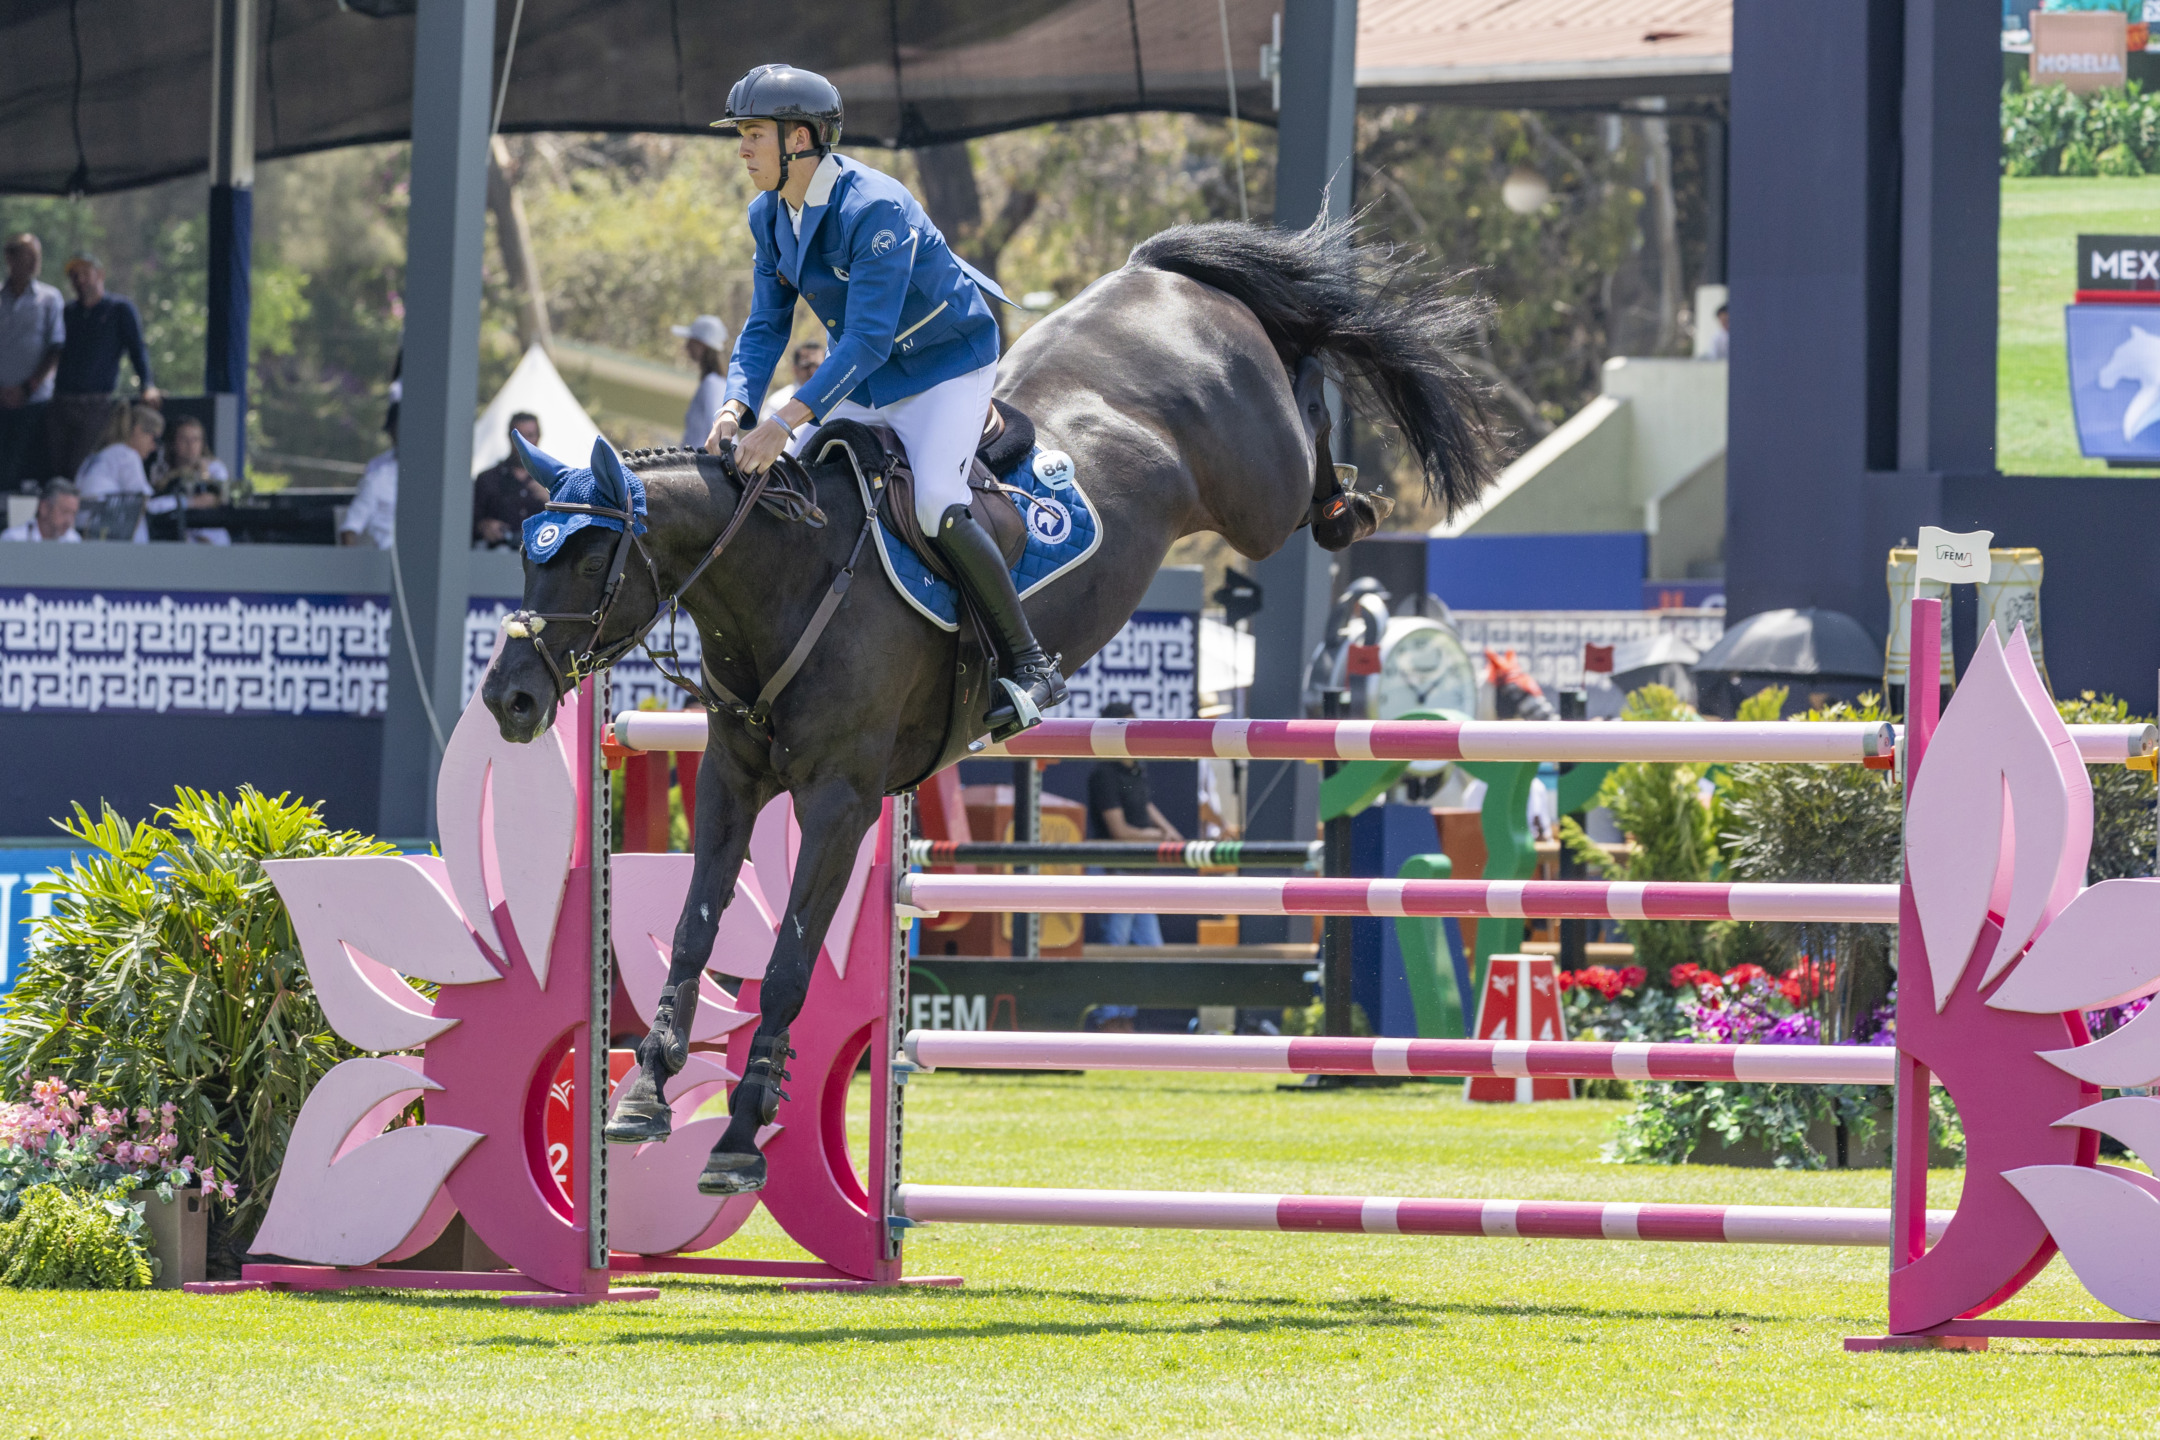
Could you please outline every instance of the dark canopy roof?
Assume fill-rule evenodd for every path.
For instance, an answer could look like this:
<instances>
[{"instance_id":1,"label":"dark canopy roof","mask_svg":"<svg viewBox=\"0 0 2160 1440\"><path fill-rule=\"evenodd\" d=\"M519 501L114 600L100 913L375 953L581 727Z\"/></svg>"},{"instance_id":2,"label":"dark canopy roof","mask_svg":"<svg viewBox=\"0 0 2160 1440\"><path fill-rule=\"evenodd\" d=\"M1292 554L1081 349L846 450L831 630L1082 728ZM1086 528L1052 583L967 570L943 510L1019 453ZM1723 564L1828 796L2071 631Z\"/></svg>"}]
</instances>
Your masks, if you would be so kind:
<instances>
[{"instance_id":1,"label":"dark canopy roof","mask_svg":"<svg viewBox=\"0 0 2160 1440\"><path fill-rule=\"evenodd\" d=\"M732 81L753 65L779 59L828 74L845 95L849 143L920 146L1048 121L1144 109L1223 114L1228 108L1219 0L892 0L888 5L749 3L745 0L526 0L502 125L505 131L579 130L707 133ZM0 193L105 192L205 170L210 133L211 7L160 0L9 0L0 19ZM406 139L411 111L413 0L262 0L256 153L265 159L342 145ZM1257 69L1280 0L1226 0L1241 113L1272 122L1270 88ZM497 0L497 77L516 0Z\"/></svg>"}]
</instances>

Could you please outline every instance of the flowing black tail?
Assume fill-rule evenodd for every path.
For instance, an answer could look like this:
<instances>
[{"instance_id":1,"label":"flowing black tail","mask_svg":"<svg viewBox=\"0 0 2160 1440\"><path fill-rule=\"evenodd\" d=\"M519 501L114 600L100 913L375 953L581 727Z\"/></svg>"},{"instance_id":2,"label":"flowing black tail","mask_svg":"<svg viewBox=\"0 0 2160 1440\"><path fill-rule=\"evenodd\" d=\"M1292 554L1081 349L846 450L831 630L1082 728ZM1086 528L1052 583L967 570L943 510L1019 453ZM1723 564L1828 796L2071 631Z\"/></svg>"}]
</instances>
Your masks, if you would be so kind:
<instances>
[{"instance_id":1,"label":"flowing black tail","mask_svg":"<svg viewBox=\"0 0 2160 1440\"><path fill-rule=\"evenodd\" d=\"M1481 389L1447 353L1474 341L1484 302L1460 294L1452 277L1436 277L1390 247L1356 245L1351 221L1320 221L1299 232L1235 221L1179 226L1154 236L1134 249L1129 263L1187 276L1229 294L1252 310L1289 366L1308 356L1321 356L1361 408L1395 424L1420 459L1428 495L1452 512L1477 496L1493 477L1493 435Z\"/></svg>"}]
</instances>

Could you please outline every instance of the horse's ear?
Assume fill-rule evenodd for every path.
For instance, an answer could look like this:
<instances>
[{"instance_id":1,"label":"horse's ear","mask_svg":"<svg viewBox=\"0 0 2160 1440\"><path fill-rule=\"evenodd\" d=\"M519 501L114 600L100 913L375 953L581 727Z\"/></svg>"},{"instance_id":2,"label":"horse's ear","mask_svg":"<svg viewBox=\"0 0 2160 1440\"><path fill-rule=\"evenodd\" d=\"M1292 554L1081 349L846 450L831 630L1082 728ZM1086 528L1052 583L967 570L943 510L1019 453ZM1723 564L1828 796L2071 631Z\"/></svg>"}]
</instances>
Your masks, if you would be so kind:
<instances>
[{"instance_id":1,"label":"horse's ear","mask_svg":"<svg viewBox=\"0 0 2160 1440\"><path fill-rule=\"evenodd\" d=\"M590 460L590 468L609 503L628 509L631 492L629 477L617 452L602 434L595 438Z\"/></svg>"},{"instance_id":2,"label":"horse's ear","mask_svg":"<svg viewBox=\"0 0 2160 1440\"><path fill-rule=\"evenodd\" d=\"M572 469L529 444L520 432L513 430L510 437L512 446L528 473L538 479L552 495Z\"/></svg>"}]
</instances>

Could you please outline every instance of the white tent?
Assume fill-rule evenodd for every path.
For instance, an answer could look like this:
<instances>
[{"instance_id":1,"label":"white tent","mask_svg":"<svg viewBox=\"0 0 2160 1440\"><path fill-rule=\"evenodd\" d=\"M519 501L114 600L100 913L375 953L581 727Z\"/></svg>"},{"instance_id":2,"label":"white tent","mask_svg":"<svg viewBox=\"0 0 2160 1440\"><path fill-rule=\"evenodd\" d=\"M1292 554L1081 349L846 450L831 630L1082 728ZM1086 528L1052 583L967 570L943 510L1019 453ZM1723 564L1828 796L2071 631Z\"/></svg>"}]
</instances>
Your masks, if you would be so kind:
<instances>
[{"instance_id":1,"label":"white tent","mask_svg":"<svg viewBox=\"0 0 2160 1440\"><path fill-rule=\"evenodd\" d=\"M526 411L538 417L542 434L540 450L571 465L586 465L599 430L594 421L571 392L544 349L536 344L529 349L475 424L472 467L474 476L501 461L509 455L508 425L511 415Z\"/></svg>"}]
</instances>

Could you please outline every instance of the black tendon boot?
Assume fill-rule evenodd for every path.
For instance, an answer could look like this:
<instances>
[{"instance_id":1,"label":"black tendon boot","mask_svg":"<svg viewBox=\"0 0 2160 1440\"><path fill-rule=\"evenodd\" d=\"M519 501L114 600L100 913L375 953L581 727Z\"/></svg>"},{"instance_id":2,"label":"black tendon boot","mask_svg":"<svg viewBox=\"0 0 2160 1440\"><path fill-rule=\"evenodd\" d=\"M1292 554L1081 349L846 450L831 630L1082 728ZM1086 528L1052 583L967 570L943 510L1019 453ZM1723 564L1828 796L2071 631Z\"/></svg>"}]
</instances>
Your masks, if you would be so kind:
<instances>
[{"instance_id":1,"label":"black tendon boot","mask_svg":"<svg viewBox=\"0 0 2160 1440\"><path fill-rule=\"evenodd\" d=\"M780 1100L789 1098L779 1086L788 1078L784 1063L795 1054L788 1046L788 1032L783 1030L772 1036L754 1036L744 1076L730 1098L731 1124L710 1155L696 1185L705 1195L730 1195L762 1190L767 1180L766 1160L756 1147L757 1132L774 1121Z\"/></svg>"},{"instance_id":2,"label":"black tendon boot","mask_svg":"<svg viewBox=\"0 0 2160 1440\"><path fill-rule=\"evenodd\" d=\"M664 1093L665 1081L681 1071L687 1060L691 1022L697 1005L699 979L695 977L664 991L656 1007L652 1028L637 1048L638 1069L605 1126L604 1135L610 1143L635 1144L664 1140L672 1134L672 1114Z\"/></svg>"},{"instance_id":3,"label":"black tendon boot","mask_svg":"<svg viewBox=\"0 0 2160 1440\"><path fill-rule=\"evenodd\" d=\"M1002 740L1041 721L1042 711L1064 701L1067 691L1056 657L1048 656L1033 635L1007 566L993 538L977 523L965 505L953 505L943 513L933 541L987 624L998 652L999 681L992 706L984 716L994 740Z\"/></svg>"}]
</instances>

